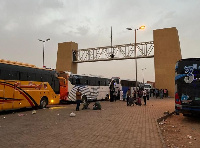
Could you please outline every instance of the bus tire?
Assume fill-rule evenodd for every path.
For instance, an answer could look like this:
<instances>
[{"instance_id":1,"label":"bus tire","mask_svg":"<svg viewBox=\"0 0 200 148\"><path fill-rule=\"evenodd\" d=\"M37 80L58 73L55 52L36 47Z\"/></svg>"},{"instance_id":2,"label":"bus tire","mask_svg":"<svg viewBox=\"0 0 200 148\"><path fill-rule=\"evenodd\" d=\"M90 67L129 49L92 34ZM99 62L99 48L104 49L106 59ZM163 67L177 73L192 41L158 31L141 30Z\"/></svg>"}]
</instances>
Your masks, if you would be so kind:
<instances>
[{"instance_id":1,"label":"bus tire","mask_svg":"<svg viewBox=\"0 0 200 148\"><path fill-rule=\"evenodd\" d=\"M48 104L48 99L45 97L43 97L40 102L40 107L41 109L46 108L46 107Z\"/></svg>"}]
</instances>

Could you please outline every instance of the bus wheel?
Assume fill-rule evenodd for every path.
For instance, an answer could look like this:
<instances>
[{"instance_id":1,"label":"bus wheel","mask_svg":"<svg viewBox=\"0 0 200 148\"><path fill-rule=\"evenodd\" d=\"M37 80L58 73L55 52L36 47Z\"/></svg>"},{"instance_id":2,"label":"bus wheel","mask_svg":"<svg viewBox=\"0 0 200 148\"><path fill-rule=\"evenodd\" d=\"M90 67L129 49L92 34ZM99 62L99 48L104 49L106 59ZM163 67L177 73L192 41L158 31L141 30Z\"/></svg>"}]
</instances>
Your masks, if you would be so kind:
<instances>
[{"instance_id":1,"label":"bus wheel","mask_svg":"<svg viewBox=\"0 0 200 148\"><path fill-rule=\"evenodd\" d=\"M40 108L43 109L41 108L46 108L46 107L48 103L48 102L47 98L45 98L43 97L40 102Z\"/></svg>"}]
</instances>

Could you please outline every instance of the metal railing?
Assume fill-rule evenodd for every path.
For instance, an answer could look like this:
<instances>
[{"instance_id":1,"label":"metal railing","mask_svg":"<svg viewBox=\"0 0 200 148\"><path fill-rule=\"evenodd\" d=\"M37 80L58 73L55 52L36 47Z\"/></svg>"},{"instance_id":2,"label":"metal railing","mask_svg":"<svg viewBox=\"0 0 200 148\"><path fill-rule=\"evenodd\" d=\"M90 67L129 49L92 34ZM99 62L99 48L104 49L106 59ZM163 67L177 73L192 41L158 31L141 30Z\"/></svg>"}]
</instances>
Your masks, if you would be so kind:
<instances>
[{"instance_id":1,"label":"metal railing","mask_svg":"<svg viewBox=\"0 0 200 148\"><path fill-rule=\"evenodd\" d=\"M136 43L136 56L133 54L135 54L134 49L134 43L118 45L102 47L91 48L83 49L78 49L78 51L73 51L73 62L77 63L90 62L102 61L119 60L130 59L149 58L153 58L154 56L154 45L153 41L148 41L150 42L146 42Z\"/></svg>"}]
</instances>

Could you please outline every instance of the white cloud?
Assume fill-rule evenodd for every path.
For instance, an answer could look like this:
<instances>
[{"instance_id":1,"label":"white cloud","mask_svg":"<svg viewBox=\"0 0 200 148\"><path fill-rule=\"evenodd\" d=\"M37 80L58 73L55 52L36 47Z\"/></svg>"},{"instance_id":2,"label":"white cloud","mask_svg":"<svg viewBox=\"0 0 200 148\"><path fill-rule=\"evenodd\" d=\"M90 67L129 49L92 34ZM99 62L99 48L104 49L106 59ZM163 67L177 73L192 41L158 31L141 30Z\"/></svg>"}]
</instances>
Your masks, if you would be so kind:
<instances>
[{"instance_id":1,"label":"white cloud","mask_svg":"<svg viewBox=\"0 0 200 148\"><path fill-rule=\"evenodd\" d=\"M6 24L4 29L7 31L14 31L12 30L17 29L18 25L16 21L12 20L11 20Z\"/></svg>"},{"instance_id":2,"label":"white cloud","mask_svg":"<svg viewBox=\"0 0 200 148\"><path fill-rule=\"evenodd\" d=\"M52 39L46 44L45 56L45 60L48 65L55 68L57 55L57 44L61 42L73 41L78 43L80 48L86 48L104 46L110 46L110 28L113 27L113 45L119 44L132 43L134 42L134 32L128 31L125 29L128 27L136 28L142 25L146 25L146 30L137 32L137 42L149 41L153 40L153 30L168 27L177 27L179 34L182 52L184 58L200 55L199 44L198 46L200 35L198 27L200 26L200 11L199 7L200 1L196 0L189 1L187 0L167 0L163 1L157 0L151 1L145 0L141 1L125 0L86 0L88 1L78 0L75 1L69 0L10 0L1 0L0 3L0 41L0 58L16 61L26 62L41 67L42 65L42 44L36 40L39 38L43 39L50 38ZM102 63L80 64L79 69L80 73L92 72L95 70L85 70L89 64L92 69L96 67L101 67L98 74L102 75L101 72L105 70L105 76L118 75L129 78L130 77L134 78L134 60L126 60L128 61ZM139 67L144 68L143 66L150 67L146 76L150 80L154 80L154 68L152 62L146 59L147 63L145 60L138 60ZM113 69L115 65L116 63L119 68ZM118 72L120 68L123 72ZM127 65L130 69L124 66ZM101 66L104 65L105 69ZM87 66L83 68L85 64Z\"/></svg>"}]
</instances>

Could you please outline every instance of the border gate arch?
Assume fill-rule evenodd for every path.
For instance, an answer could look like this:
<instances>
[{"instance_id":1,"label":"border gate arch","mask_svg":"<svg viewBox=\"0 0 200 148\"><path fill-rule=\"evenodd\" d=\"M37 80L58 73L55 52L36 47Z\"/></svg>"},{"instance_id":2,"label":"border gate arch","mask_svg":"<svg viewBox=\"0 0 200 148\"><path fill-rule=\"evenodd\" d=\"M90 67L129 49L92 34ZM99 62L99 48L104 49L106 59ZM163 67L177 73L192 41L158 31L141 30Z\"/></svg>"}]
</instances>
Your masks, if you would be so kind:
<instances>
[{"instance_id":1,"label":"border gate arch","mask_svg":"<svg viewBox=\"0 0 200 148\"><path fill-rule=\"evenodd\" d=\"M159 89L169 89L169 96L174 96L175 84L174 85L175 70L174 72L176 62L181 59L181 53L178 33L177 29L174 27L171 28L167 28L155 30L153 31L153 35L154 41L146 42L136 43L137 56L134 55L134 43L128 44L119 45L102 47L83 49L78 49L78 44L74 42L70 42L58 43L57 61L56 66L56 71L70 71L75 74L77 73L77 63L88 62L105 61L118 60L148 58L154 58L155 72L155 87Z\"/></svg>"}]
</instances>

